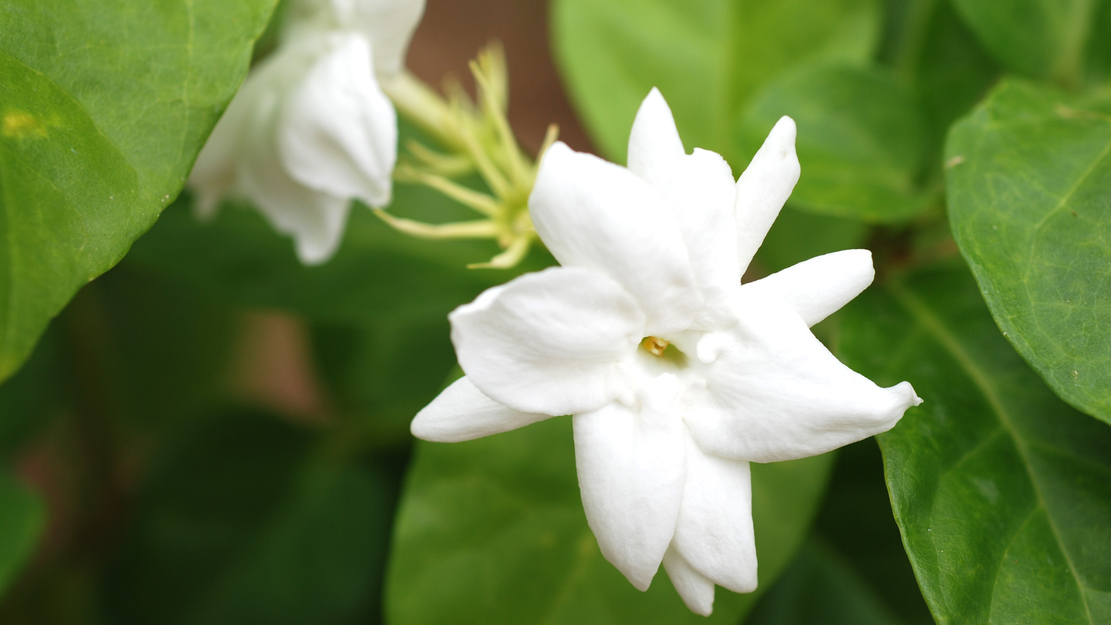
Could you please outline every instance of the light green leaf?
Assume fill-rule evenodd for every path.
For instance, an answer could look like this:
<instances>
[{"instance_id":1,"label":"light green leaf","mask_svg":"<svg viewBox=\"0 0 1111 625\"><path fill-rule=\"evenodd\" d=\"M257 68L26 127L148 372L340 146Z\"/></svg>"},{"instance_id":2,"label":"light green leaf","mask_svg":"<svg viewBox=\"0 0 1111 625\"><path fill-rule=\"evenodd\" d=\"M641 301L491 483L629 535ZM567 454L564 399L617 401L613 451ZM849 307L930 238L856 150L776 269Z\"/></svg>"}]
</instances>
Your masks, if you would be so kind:
<instances>
[{"instance_id":1,"label":"light green leaf","mask_svg":"<svg viewBox=\"0 0 1111 625\"><path fill-rule=\"evenodd\" d=\"M1008 81L1001 84L981 107L953 128L947 147L947 183L951 225L958 245L970 265L997 324L1019 352L1062 398L1080 409L1111 423L1111 270L1111 98L1086 101L1022 82Z\"/></svg>"},{"instance_id":2,"label":"light green leaf","mask_svg":"<svg viewBox=\"0 0 1111 625\"><path fill-rule=\"evenodd\" d=\"M713 616L708 619L693 614L685 607L661 568L647 593L639 593L601 554L585 520L577 484L570 419L555 418L520 430L465 443L451 444L419 443L397 518L386 591L388 620L394 625L457 623L526 625L532 623L589 625L607 623L734 623L750 609L757 594L737 595L718 588ZM825 485L829 455L793 462L753 466L753 504L761 589L768 588L801 543Z\"/></svg>"},{"instance_id":3,"label":"light green leaf","mask_svg":"<svg viewBox=\"0 0 1111 625\"><path fill-rule=\"evenodd\" d=\"M557 0L552 7L554 50L574 104L598 147L608 158L622 163L630 130L637 108L653 86L658 87L672 108L684 145L718 151L734 164L735 174L740 174L733 129L738 110L765 81L798 62L819 57L863 61L872 53L879 32L880 3L873 0L834 0L818 3L802 0L626 0L599 2L592 0Z\"/></svg>"},{"instance_id":4,"label":"light green leaf","mask_svg":"<svg viewBox=\"0 0 1111 625\"><path fill-rule=\"evenodd\" d=\"M974 281L959 263L921 271L881 289L870 289L844 310L840 352L850 366L884 385L909 379L925 403L909 410L895 429L878 437L884 457L885 471L896 519L922 591L937 621L944 624L1021 623L1111 623L1111 485L1111 428L1067 406L1056 397L1002 339L984 308Z\"/></svg>"},{"instance_id":5,"label":"light green leaf","mask_svg":"<svg viewBox=\"0 0 1111 625\"><path fill-rule=\"evenodd\" d=\"M118 262L133 241L148 228L180 189L203 141L246 73L254 38L261 33L275 1L166 0L138 3L122 0L3 0L0 4L0 212L0 381L10 375L26 358L49 321L82 286Z\"/></svg>"},{"instance_id":6,"label":"light green leaf","mask_svg":"<svg viewBox=\"0 0 1111 625\"><path fill-rule=\"evenodd\" d=\"M789 200L792 206L806 211L876 222L904 221L926 208L933 196L919 188L917 180L922 168L926 141L924 124L917 97L911 89L890 72L879 68L869 69L825 62L798 67L775 78L753 97L737 128L742 153L751 154L757 150L774 124L783 115L792 116L798 127L796 146L802 174Z\"/></svg>"},{"instance_id":7,"label":"light green leaf","mask_svg":"<svg viewBox=\"0 0 1111 625\"><path fill-rule=\"evenodd\" d=\"M1068 85L1078 85L1084 77L1088 54L1094 54L1096 63L1106 63L1108 48L1100 40L1106 40L1106 30L1100 30L1097 18L1106 7L1111 5L1104 0L953 0L957 11L998 59L1014 71L1041 78L1053 79Z\"/></svg>"},{"instance_id":8,"label":"light green leaf","mask_svg":"<svg viewBox=\"0 0 1111 625\"><path fill-rule=\"evenodd\" d=\"M0 475L0 593L12 583L32 554L45 527L46 521L46 511L44 503L35 495L6 475Z\"/></svg>"}]
</instances>

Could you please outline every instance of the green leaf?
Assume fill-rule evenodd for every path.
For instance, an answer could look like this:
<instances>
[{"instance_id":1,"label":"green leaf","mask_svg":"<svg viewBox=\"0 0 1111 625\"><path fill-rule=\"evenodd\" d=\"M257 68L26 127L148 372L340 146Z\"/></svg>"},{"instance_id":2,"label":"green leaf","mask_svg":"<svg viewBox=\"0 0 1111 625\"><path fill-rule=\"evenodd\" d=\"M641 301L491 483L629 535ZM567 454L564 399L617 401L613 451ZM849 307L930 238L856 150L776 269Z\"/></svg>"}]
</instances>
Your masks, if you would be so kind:
<instances>
[{"instance_id":1,"label":"green leaf","mask_svg":"<svg viewBox=\"0 0 1111 625\"><path fill-rule=\"evenodd\" d=\"M46 526L46 509L41 499L16 482L10 477L0 474L0 542L0 592L4 591L17 576L32 554Z\"/></svg>"},{"instance_id":2,"label":"green leaf","mask_svg":"<svg viewBox=\"0 0 1111 625\"><path fill-rule=\"evenodd\" d=\"M1111 428L1067 406L1056 397L1002 339L984 308L974 281L958 262L928 269L860 296L844 310L840 352L851 367L885 385L906 379L912 382L925 403L908 411L896 428L878 437L896 520L927 603L939 623L1106 623L1111 621L1111 482Z\"/></svg>"},{"instance_id":3,"label":"green leaf","mask_svg":"<svg viewBox=\"0 0 1111 625\"><path fill-rule=\"evenodd\" d=\"M275 0L253 0L231 3L214 0L186 0L138 3L121 0L72 1L4 0L0 4L0 186L0 380L8 377L26 358L49 321L81 287L119 261L136 238L147 230L180 189L203 141L246 73L254 38L261 33Z\"/></svg>"},{"instance_id":4,"label":"green leaf","mask_svg":"<svg viewBox=\"0 0 1111 625\"><path fill-rule=\"evenodd\" d=\"M1089 51L1096 55L1097 62L1106 62L1107 47L1098 41L1106 38L1106 30L1099 30L1096 18L1109 4L1102 0L953 0L956 9L992 53L1011 70L1036 77L1052 79L1068 85L1078 85L1083 77Z\"/></svg>"},{"instance_id":5,"label":"green leaf","mask_svg":"<svg viewBox=\"0 0 1111 625\"><path fill-rule=\"evenodd\" d=\"M946 175L951 226L959 247L972 268L988 306L1004 335L1060 396L1078 408L1111 423L1111 281L1106 279L1111 269L1111 107L1111 98L1087 101L1021 82L1007 81L1001 84L982 106L952 129L946 152L950 167Z\"/></svg>"},{"instance_id":6,"label":"green leaf","mask_svg":"<svg viewBox=\"0 0 1111 625\"><path fill-rule=\"evenodd\" d=\"M315 447L318 436L265 415L224 414L189 435L168 439L173 443L159 459L139 499L138 511L124 548L107 583L106 623L273 623L357 623L370 621L380 609L378 600L396 488L382 470L373 463L330 455L325 447Z\"/></svg>"},{"instance_id":7,"label":"green leaf","mask_svg":"<svg viewBox=\"0 0 1111 625\"><path fill-rule=\"evenodd\" d=\"M718 588L713 617L705 619L687 610L661 569L647 593L639 593L601 554L585 520L577 483L570 419L556 418L519 430L465 443L451 444L418 443L397 519L386 591L388 620L395 625L454 623L508 624L547 623L734 623L750 608L758 594L737 595ZM825 484L831 457L823 456L795 462L753 466L753 504L761 589L767 588L786 565L802 541Z\"/></svg>"},{"instance_id":8,"label":"green leaf","mask_svg":"<svg viewBox=\"0 0 1111 625\"><path fill-rule=\"evenodd\" d=\"M926 208L933 196L920 189L917 180L924 163L925 128L917 97L911 89L887 70L824 62L799 67L775 78L754 96L737 128L742 153L754 154L776 122L782 115L790 115L798 125L796 145L802 175L789 200L792 206L807 211L874 222L904 221Z\"/></svg>"},{"instance_id":9,"label":"green leaf","mask_svg":"<svg viewBox=\"0 0 1111 625\"><path fill-rule=\"evenodd\" d=\"M820 539L811 538L806 543L795 560L773 587L760 601L750 617L744 621L745 625L832 625L836 624L869 625L903 625L901 621L886 608L879 596L840 555Z\"/></svg>"},{"instance_id":10,"label":"green leaf","mask_svg":"<svg viewBox=\"0 0 1111 625\"><path fill-rule=\"evenodd\" d=\"M765 81L798 62L821 57L862 61L869 57L876 43L880 19L880 3L873 0L838 0L816 3L805 0L625 0L602 2L591 0L557 0L552 9L555 54L575 106L599 149L612 160L622 162L635 111L653 86L658 87L673 110L679 130L687 148L699 147L716 151L732 162L739 175L738 156L732 139L737 112Z\"/></svg>"}]
</instances>

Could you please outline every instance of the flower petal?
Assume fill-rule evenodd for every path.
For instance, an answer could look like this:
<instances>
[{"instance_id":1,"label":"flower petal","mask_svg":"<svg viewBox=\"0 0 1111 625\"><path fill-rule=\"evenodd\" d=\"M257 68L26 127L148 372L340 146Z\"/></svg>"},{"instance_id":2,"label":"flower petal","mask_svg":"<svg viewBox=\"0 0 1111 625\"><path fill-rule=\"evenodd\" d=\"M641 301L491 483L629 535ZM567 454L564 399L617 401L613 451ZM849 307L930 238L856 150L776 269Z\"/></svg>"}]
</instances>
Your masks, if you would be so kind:
<instances>
[{"instance_id":1,"label":"flower petal","mask_svg":"<svg viewBox=\"0 0 1111 625\"><path fill-rule=\"evenodd\" d=\"M461 442L516 429L552 417L547 415L517 411L492 400L480 391L464 376L453 383L416 415L411 425L411 433L419 439L436 442Z\"/></svg>"},{"instance_id":2,"label":"flower petal","mask_svg":"<svg viewBox=\"0 0 1111 625\"><path fill-rule=\"evenodd\" d=\"M858 295L872 283L875 274L870 250L845 250L815 257L743 286L741 290L741 297L776 298L791 308L811 327L839 309Z\"/></svg>"},{"instance_id":3,"label":"flower petal","mask_svg":"<svg viewBox=\"0 0 1111 625\"><path fill-rule=\"evenodd\" d=\"M675 161L687 155L674 122L672 112L657 88L653 87L639 108L630 133L627 160L629 170L650 184L655 180L665 179L670 176L670 169Z\"/></svg>"},{"instance_id":4,"label":"flower petal","mask_svg":"<svg viewBox=\"0 0 1111 625\"><path fill-rule=\"evenodd\" d=\"M646 182L662 196L675 217L688 252L696 283L704 298L705 306L693 325L694 329L713 330L720 329L729 323L729 316L725 314L727 300L740 283L740 269L737 263L736 219L734 213L736 187L729 164L718 154L696 148L690 156L684 152L671 112L659 91L653 88L640 107L630 137L628 158L630 170Z\"/></svg>"},{"instance_id":5,"label":"flower petal","mask_svg":"<svg viewBox=\"0 0 1111 625\"><path fill-rule=\"evenodd\" d=\"M676 411L676 396L679 390L679 381L671 374L664 374L637 393L638 411L613 401L596 411L574 415L573 422L578 478L587 521L597 540L602 554L640 590L646 590L659 567L673 536L683 490L684 472L682 421Z\"/></svg>"},{"instance_id":6,"label":"flower petal","mask_svg":"<svg viewBox=\"0 0 1111 625\"><path fill-rule=\"evenodd\" d=\"M630 369L644 331L644 316L631 296L607 276L587 269L557 267L526 275L484 292L474 301L451 312L452 338L461 367L475 386L491 399L522 412L562 415L598 409L628 389Z\"/></svg>"},{"instance_id":7,"label":"flower petal","mask_svg":"<svg viewBox=\"0 0 1111 625\"><path fill-rule=\"evenodd\" d=\"M281 98L306 72L316 54L316 46L301 46L284 47L268 57L252 70L216 125L201 151L190 175L188 185L197 196L197 211L203 217L211 217L223 197L237 191L240 166L255 156L251 143L257 144L268 134L274 132Z\"/></svg>"},{"instance_id":8,"label":"flower petal","mask_svg":"<svg viewBox=\"0 0 1111 625\"><path fill-rule=\"evenodd\" d=\"M800 170L795 148L796 125L791 118L785 116L779 120L738 181L735 212L737 225L739 268L743 274L790 194L798 180Z\"/></svg>"},{"instance_id":9,"label":"flower petal","mask_svg":"<svg viewBox=\"0 0 1111 625\"><path fill-rule=\"evenodd\" d=\"M707 336L718 343L713 350L699 350L699 358L717 356L705 369L706 388L691 387L684 395L684 415L694 438L703 451L727 458L763 462L787 460L820 454L892 428L908 407L922 403L908 382L884 389L840 363L810 332L802 318L777 299L769 297L747 297L737 302L738 325L729 331Z\"/></svg>"},{"instance_id":10,"label":"flower petal","mask_svg":"<svg viewBox=\"0 0 1111 625\"><path fill-rule=\"evenodd\" d=\"M391 178L397 155L397 118L392 105L375 80L371 67L371 54L368 42L359 34L328 36L328 50L311 68L305 77L286 98L277 127L279 151L286 169L295 180L313 189L343 198L356 197L377 208L389 204L391 194Z\"/></svg>"},{"instance_id":11,"label":"flower petal","mask_svg":"<svg viewBox=\"0 0 1111 625\"><path fill-rule=\"evenodd\" d=\"M676 590L686 605L692 612L704 616L709 616L712 612L715 590L713 582L694 569L675 549L673 544L668 549L663 558L663 565Z\"/></svg>"},{"instance_id":12,"label":"flower petal","mask_svg":"<svg viewBox=\"0 0 1111 625\"><path fill-rule=\"evenodd\" d=\"M251 200L277 231L293 236L300 261L308 265L318 264L327 260L333 255L342 237L349 211L349 200L307 188L291 178L285 169L278 154L276 138L272 126L265 124L253 124L245 141L245 156L241 162L236 192ZM256 111L260 119L272 119L280 101L274 93L267 93L262 96Z\"/></svg>"},{"instance_id":13,"label":"flower petal","mask_svg":"<svg viewBox=\"0 0 1111 625\"><path fill-rule=\"evenodd\" d=\"M702 306L702 299L696 287L687 250L674 217L662 198L646 183L628 170L588 154L574 152L558 141L544 155L529 202L531 215L538 234L558 261L566 267L584 267L606 274L622 285L639 303L647 317L646 332L651 335L663 335L687 329Z\"/></svg>"},{"instance_id":14,"label":"flower petal","mask_svg":"<svg viewBox=\"0 0 1111 625\"><path fill-rule=\"evenodd\" d=\"M689 434L685 431L686 479L681 506L672 547L693 569L713 582L737 593L753 592L757 586L757 562L751 506L751 476L748 462L721 458L704 453Z\"/></svg>"}]
</instances>

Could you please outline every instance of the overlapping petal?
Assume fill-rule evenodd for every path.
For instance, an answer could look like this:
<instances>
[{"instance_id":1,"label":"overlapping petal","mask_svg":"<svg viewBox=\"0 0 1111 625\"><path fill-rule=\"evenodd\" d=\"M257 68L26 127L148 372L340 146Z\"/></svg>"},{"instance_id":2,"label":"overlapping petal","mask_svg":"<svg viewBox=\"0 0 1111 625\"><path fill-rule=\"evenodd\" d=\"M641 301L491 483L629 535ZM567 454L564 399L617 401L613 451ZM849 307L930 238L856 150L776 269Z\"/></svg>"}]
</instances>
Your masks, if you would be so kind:
<instances>
[{"instance_id":1,"label":"overlapping petal","mask_svg":"<svg viewBox=\"0 0 1111 625\"><path fill-rule=\"evenodd\" d=\"M652 336L686 330L702 307L702 298L696 286L687 250L672 212L659 194L646 183L628 170L588 154L576 153L562 143L556 143L544 155L529 202L530 212L538 234L562 266L589 268L607 275L622 285L637 301L647 317L646 332Z\"/></svg>"},{"instance_id":2,"label":"overlapping petal","mask_svg":"<svg viewBox=\"0 0 1111 625\"><path fill-rule=\"evenodd\" d=\"M686 605L692 612L704 616L709 616L712 612L715 592L714 583L696 570L676 550L673 545L668 548L663 560L664 567L673 585Z\"/></svg>"},{"instance_id":3,"label":"overlapping petal","mask_svg":"<svg viewBox=\"0 0 1111 625\"><path fill-rule=\"evenodd\" d=\"M705 370L705 387L692 387L684 394L685 418L696 441L705 452L728 458L761 462L790 460L819 454L890 429L908 408L921 402L908 382L884 389L839 362L812 334L801 317L775 297L747 297L737 303L738 326L715 337L722 343L715 346L716 358Z\"/></svg>"},{"instance_id":4,"label":"overlapping petal","mask_svg":"<svg viewBox=\"0 0 1111 625\"><path fill-rule=\"evenodd\" d=\"M375 207L385 206L390 200L392 185L391 177L397 156L397 120L393 106L376 82L371 67L371 52L367 40L358 34L335 34L328 37L327 50L284 101L276 129L282 162L291 177L307 187L339 197L355 197Z\"/></svg>"},{"instance_id":5,"label":"overlapping petal","mask_svg":"<svg viewBox=\"0 0 1111 625\"><path fill-rule=\"evenodd\" d=\"M636 394L636 407L630 408L619 402L613 402L595 411L574 415L573 423L577 470L584 508L589 525L598 541L602 554L640 590L647 589L661 562L674 534L682 496L685 470L682 420L675 418L676 397L680 389L678 379L665 373Z\"/></svg>"},{"instance_id":6,"label":"overlapping petal","mask_svg":"<svg viewBox=\"0 0 1111 625\"><path fill-rule=\"evenodd\" d=\"M416 415L411 425L413 435L424 440L439 442L461 442L516 429L549 418L549 415L516 411L487 397L464 376L453 383Z\"/></svg>"},{"instance_id":7,"label":"overlapping petal","mask_svg":"<svg viewBox=\"0 0 1111 625\"><path fill-rule=\"evenodd\" d=\"M752 592L757 586L757 561L751 509L751 476L748 462L728 459L706 454L685 429L686 479L680 511L672 547L696 571L718 585L739 593Z\"/></svg>"},{"instance_id":8,"label":"overlapping petal","mask_svg":"<svg viewBox=\"0 0 1111 625\"><path fill-rule=\"evenodd\" d=\"M799 179L800 168L795 149L796 125L790 117L783 117L777 123L738 180L735 210L738 242L738 259L742 274L746 269Z\"/></svg>"},{"instance_id":9,"label":"overlapping petal","mask_svg":"<svg viewBox=\"0 0 1111 625\"><path fill-rule=\"evenodd\" d=\"M744 285L741 290L741 298L775 298L786 304L800 316L808 326L813 326L849 302L870 285L875 276L871 253L867 250L845 250L815 257L756 281Z\"/></svg>"},{"instance_id":10,"label":"overlapping petal","mask_svg":"<svg viewBox=\"0 0 1111 625\"><path fill-rule=\"evenodd\" d=\"M452 340L461 366L473 384L489 397L516 410L552 415L573 414L597 409L630 389L631 367L646 321L635 299L610 278L593 270L571 267L558 267L522 276L483 293L478 299L451 312Z\"/></svg>"},{"instance_id":11,"label":"overlapping petal","mask_svg":"<svg viewBox=\"0 0 1111 625\"><path fill-rule=\"evenodd\" d=\"M641 105L630 135L628 159L629 169L659 193L674 214L687 249L696 283L702 293L705 306L690 327L696 329L715 330L730 324L726 303L740 282L737 250L736 221L734 214L736 187L730 167L720 155L696 148L690 156L685 153L677 132L671 111L658 90L653 89Z\"/></svg>"}]
</instances>

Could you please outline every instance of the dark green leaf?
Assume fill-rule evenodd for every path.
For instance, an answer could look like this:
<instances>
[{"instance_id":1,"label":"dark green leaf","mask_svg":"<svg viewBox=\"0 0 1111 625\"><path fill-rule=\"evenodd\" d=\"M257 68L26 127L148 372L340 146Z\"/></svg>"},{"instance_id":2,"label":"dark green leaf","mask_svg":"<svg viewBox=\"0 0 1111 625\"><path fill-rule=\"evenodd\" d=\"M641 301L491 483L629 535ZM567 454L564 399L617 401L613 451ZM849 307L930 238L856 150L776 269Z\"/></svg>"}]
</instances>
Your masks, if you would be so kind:
<instances>
[{"instance_id":1,"label":"dark green leaf","mask_svg":"<svg viewBox=\"0 0 1111 625\"><path fill-rule=\"evenodd\" d=\"M438 394L450 372L457 368L455 354L449 338L450 329L446 316L437 315L430 318L407 316L387 317L357 325L320 325L314 328L314 345L321 370L345 412L353 412L355 417L363 420L368 431L363 433L378 443L410 444L409 425L415 414Z\"/></svg>"},{"instance_id":2,"label":"dark green leaf","mask_svg":"<svg viewBox=\"0 0 1111 625\"><path fill-rule=\"evenodd\" d=\"M835 58L862 61L872 53L878 33L880 17L879 3L873 0L838 0L816 3L805 0L666 0L597 2L593 0L558 0L552 8L555 53L573 101L599 149L610 159L622 162L635 111L653 86L658 87L672 108L681 135L688 149L698 147L714 150L730 159L739 175L737 147L732 142L737 111L765 81L798 62L815 58Z\"/></svg>"},{"instance_id":3,"label":"dark green leaf","mask_svg":"<svg viewBox=\"0 0 1111 625\"><path fill-rule=\"evenodd\" d=\"M925 144L925 126L915 93L892 74L882 69L866 69L845 64L820 63L802 66L775 78L754 96L738 126L741 153L753 154L777 120L784 115L792 116L798 125L797 148L802 175L790 198L791 206L808 211L875 222L904 221L926 207L933 197L919 189L917 178L922 168Z\"/></svg>"},{"instance_id":4,"label":"dark green leaf","mask_svg":"<svg viewBox=\"0 0 1111 625\"><path fill-rule=\"evenodd\" d=\"M810 538L792 564L757 605L750 617L744 621L745 625L903 625L885 606L881 598L840 555L819 539Z\"/></svg>"},{"instance_id":5,"label":"dark green leaf","mask_svg":"<svg viewBox=\"0 0 1111 625\"><path fill-rule=\"evenodd\" d=\"M689 612L661 570L647 593L639 593L601 554L585 520L577 484L570 419L556 418L513 432L459 444L419 444L399 511L387 586L387 616L394 625L453 623L509 624L546 623L734 623L750 608L756 595L737 595L718 588L713 617L706 619ZM795 462L753 466L753 503L761 588L767 588L786 565L803 538L825 483L830 459L829 455Z\"/></svg>"},{"instance_id":6,"label":"dark green leaf","mask_svg":"<svg viewBox=\"0 0 1111 625\"><path fill-rule=\"evenodd\" d=\"M844 311L840 351L849 365L883 385L909 379L925 403L909 410L894 430L878 437L884 456L885 472L897 522L927 603L939 623L1106 623L1111 621L1111 482L1111 428L1067 406L1055 396L1001 338L982 304L975 282L958 262L927 270L862 295Z\"/></svg>"},{"instance_id":7,"label":"dark green leaf","mask_svg":"<svg viewBox=\"0 0 1111 625\"><path fill-rule=\"evenodd\" d=\"M383 570L395 488L378 467L362 461L341 459L310 451L318 436L266 416L224 415L187 437L175 438L144 489L126 547L107 586L107 621L115 623L291 623L361 623L373 618L379 608L378 590Z\"/></svg>"},{"instance_id":8,"label":"dark green leaf","mask_svg":"<svg viewBox=\"0 0 1111 625\"><path fill-rule=\"evenodd\" d=\"M27 562L45 528L46 518L46 510L42 501L8 476L0 474L0 592L6 589Z\"/></svg>"},{"instance_id":9,"label":"dark green leaf","mask_svg":"<svg viewBox=\"0 0 1111 625\"><path fill-rule=\"evenodd\" d=\"M124 0L79 0L75 1L3 0L0 4L0 244L0 379L6 378L23 362L49 321L82 285L114 265L178 192L203 141L247 71L253 40L263 29L275 0L254 0L232 3L208 0L137 3Z\"/></svg>"},{"instance_id":10,"label":"dark green leaf","mask_svg":"<svg viewBox=\"0 0 1111 625\"><path fill-rule=\"evenodd\" d=\"M1062 398L1080 409L1111 423L1111 270L1111 99L1084 101L1021 82L1006 81L997 88L983 105L953 129L947 148L947 183L951 225L959 247L971 266L993 316L1006 337Z\"/></svg>"},{"instance_id":11,"label":"dark green leaf","mask_svg":"<svg viewBox=\"0 0 1111 625\"><path fill-rule=\"evenodd\" d=\"M1082 80L1089 52L1095 54L1097 62L1106 63L1107 46L1099 42L1106 39L1107 32L1098 28L1097 16L1110 4L1100 0L953 0L958 11L988 49L1013 71L1074 85Z\"/></svg>"}]
</instances>

